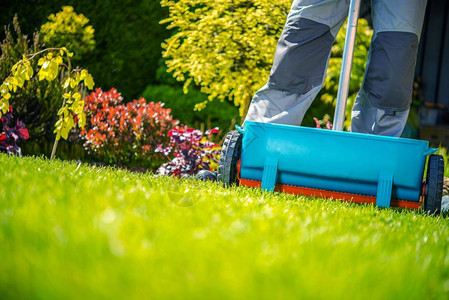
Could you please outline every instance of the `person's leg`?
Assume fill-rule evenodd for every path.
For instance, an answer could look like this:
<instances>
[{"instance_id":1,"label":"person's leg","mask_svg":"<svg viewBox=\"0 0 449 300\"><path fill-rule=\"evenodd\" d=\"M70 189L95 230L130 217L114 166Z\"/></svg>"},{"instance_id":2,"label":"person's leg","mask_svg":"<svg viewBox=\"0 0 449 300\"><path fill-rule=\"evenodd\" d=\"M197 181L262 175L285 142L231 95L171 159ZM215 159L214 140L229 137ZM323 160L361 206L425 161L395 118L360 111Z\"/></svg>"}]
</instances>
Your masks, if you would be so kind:
<instances>
[{"instance_id":1,"label":"person's leg","mask_svg":"<svg viewBox=\"0 0 449 300\"><path fill-rule=\"evenodd\" d=\"M372 0L372 12L374 32L363 84L353 107L351 131L356 132L399 137L402 133L405 126L410 108L419 39L424 18L427 0Z\"/></svg>"},{"instance_id":2,"label":"person's leg","mask_svg":"<svg viewBox=\"0 0 449 300\"><path fill-rule=\"evenodd\" d=\"M288 16L286 24L278 43L272 68L268 83L257 92L251 102L245 121L252 121L296 125L300 124L306 111L320 90L323 83L333 41L348 13L348 0L295 0Z\"/></svg>"},{"instance_id":3,"label":"person's leg","mask_svg":"<svg viewBox=\"0 0 449 300\"><path fill-rule=\"evenodd\" d=\"M409 110L401 111L389 111L377 108L371 104L363 90L361 90L358 95L353 107L352 114L352 120L351 131L361 133L381 135L398 137L401 135L409 114Z\"/></svg>"}]
</instances>

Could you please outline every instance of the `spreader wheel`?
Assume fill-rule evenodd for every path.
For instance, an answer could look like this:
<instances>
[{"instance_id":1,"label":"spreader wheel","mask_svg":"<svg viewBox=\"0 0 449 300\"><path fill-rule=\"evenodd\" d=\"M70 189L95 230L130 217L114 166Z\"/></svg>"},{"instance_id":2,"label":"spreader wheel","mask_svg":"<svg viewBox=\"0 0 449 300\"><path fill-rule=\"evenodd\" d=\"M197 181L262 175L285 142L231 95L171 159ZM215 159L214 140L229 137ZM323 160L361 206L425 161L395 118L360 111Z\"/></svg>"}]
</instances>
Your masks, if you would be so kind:
<instances>
[{"instance_id":1,"label":"spreader wheel","mask_svg":"<svg viewBox=\"0 0 449 300\"><path fill-rule=\"evenodd\" d=\"M431 214L439 214L441 209L442 195L443 191L444 169L444 158L440 155L430 155L428 162L427 168L426 189L426 193L424 201L424 207L425 211Z\"/></svg>"},{"instance_id":2,"label":"spreader wheel","mask_svg":"<svg viewBox=\"0 0 449 300\"><path fill-rule=\"evenodd\" d=\"M227 134L223 143L222 149L219 162L218 173L218 181L222 182L226 185L231 185L237 183L237 165L240 158L241 150L242 139L242 135L237 131L232 131Z\"/></svg>"}]
</instances>

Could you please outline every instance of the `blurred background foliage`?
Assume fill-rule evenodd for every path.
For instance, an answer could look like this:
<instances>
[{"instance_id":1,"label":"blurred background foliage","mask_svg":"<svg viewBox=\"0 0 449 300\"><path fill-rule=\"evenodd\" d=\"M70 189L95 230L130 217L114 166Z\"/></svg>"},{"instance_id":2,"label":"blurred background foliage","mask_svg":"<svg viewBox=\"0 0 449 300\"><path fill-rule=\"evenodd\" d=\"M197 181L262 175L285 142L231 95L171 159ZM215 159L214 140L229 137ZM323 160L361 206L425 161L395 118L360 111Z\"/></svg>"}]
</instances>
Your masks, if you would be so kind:
<instances>
[{"instance_id":1,"label":"blurred background foliage","mask_svg":"<svg viewBox=\"0 0 449 300\"><path fill-rule=\"evenodd\" d=\"M12 24L13 16L17 14L24 34L31 36L45 23L49 21L48 17L61 11L62 6L72 6L75 12L82 14L90 20L90 24L95 31L95 48L79 62L93 75L98 86L107 89L114 87L121 91L125 99L131 100L139 95L147 85L156 83L156 73L158 62L161 57L161 44L165 38L170 37L170 32L166 30L164 26L159 25L159 21L167 15L167 9L161 7L159 1L146 1L124 0L119 2L110 0L95 1L87 0L21 0L19 1L1 1L0 8L0 25ZM5 36L3 30L0 34L1 41Z\"/></svg>"}]
</instances>

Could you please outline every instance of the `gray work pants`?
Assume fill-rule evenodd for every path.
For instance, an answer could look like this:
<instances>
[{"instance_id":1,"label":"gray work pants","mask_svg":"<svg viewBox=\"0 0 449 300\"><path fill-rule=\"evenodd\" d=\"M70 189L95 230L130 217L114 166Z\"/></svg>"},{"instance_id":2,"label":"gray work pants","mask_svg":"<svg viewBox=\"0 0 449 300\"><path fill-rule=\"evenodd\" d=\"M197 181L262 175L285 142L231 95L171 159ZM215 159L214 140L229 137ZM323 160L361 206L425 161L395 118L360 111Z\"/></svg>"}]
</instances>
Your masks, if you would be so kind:
<instances>
[{"instance_id":1,"label":"gray work pants","mask_svg":"<svg viewBox=\"0 0 449 300\"><path fill-rule=\"evenodd\" d=\"M349 0L294 0L287 21L277 46L273 64L268 83L257 92L252 100L245 120L293 125L299 125L307 111L323 84L333 42L348 13ZM427 0L372 0L372 15L374 31L363 83L355 101L353 109L351 130L356 132L392 136L400 136L405 126L410 106L419 39L421 32Z\"/></svg>"}]
</instances>

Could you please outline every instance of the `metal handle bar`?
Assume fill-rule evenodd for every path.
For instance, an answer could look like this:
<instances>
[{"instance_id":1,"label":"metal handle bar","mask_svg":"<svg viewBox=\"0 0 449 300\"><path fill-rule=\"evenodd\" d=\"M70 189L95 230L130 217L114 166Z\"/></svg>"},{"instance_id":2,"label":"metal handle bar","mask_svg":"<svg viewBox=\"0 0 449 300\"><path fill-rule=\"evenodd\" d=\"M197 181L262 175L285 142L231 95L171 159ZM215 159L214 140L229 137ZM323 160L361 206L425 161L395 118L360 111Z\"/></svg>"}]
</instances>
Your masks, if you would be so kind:
<instances>
[{"instance_id":1,"label":"metal handle bar","mask_svg":"<svg viewBox=\"0 0 449 300\"><path fill-rule=\"evenodd\" d=\"M343 129L345 114L349 89L350 77L353 59L357 27L361 0L351 0L349 10L347 28L343 53L341 72L340 76L339 83L336 107L333 124L333 130L342 131Z\"/></svg>"}]
</instances>

